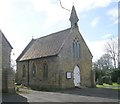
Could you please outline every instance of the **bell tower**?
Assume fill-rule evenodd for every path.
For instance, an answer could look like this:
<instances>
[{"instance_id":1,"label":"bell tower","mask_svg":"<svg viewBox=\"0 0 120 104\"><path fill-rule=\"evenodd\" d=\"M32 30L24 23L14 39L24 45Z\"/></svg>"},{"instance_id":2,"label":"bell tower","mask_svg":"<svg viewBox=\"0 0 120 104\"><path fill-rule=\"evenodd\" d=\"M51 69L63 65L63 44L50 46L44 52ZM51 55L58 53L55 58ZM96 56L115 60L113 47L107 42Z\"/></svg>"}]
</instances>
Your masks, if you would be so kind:
<instances>
[{"instance_id":1,"label":"bell tower","mask_svg":"<svg viewBox=\"0 0 120 104\"><path fill-rule=\"evenodd\" d=\"M71 27L77 27L78 26L77 23L79 20L77 15L76 12L74 5L73 5L70 17L70 19L69 19L71 23Z\"/></svg>"}]
</instances>

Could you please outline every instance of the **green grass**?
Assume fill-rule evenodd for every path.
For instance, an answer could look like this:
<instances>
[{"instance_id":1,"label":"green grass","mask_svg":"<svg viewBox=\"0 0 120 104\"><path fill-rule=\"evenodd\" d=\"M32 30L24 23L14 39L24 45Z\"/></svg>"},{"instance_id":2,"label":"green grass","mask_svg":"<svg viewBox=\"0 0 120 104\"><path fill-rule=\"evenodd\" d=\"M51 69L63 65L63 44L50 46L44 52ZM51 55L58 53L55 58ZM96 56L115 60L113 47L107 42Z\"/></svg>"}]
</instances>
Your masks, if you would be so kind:
<instances>
[{"instance_id":1,"label":"green grass","mask_svg":"<svg viewBox=\"0 0 120 104\"><path fill-rule=\"evenodd\" d=\"M120 84L114 83L112 83L112 86L116 86L120 87Z\"/></svg>"},{"instance_id":2,"label":"green grass","mask_svg":"<svg viewBox=\"0 0 120 104\"><path fill-rule=\"evenodd\" d=\"M28 88L21 84L22 85L15 85L16 93L19 94L30 94L30 90L29 92Z\"/></svg>"},{"instance_id":3,"label":"green grass","mask_svg":"<svg viewBox=\"0 0 120 104\"><path fill-rule=\"evenodd\" d=\"M116 90L120 90L120 84L115 83L111 83L113 84L111 85L104 83L102 84L104 85L96 85L97 88L107 88Z\"/></svg>"}]
</instances>

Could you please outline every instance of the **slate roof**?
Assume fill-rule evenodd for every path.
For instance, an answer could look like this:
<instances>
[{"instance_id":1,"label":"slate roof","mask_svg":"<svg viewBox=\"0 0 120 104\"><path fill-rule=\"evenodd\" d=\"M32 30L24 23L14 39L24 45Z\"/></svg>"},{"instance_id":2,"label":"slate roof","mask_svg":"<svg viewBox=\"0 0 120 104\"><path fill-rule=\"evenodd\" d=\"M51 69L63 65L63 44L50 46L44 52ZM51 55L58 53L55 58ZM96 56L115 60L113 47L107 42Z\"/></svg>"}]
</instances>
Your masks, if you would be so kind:
<instances>
[{"instance_id":1,"label":"slate roof","mask_svg":"<svg viewBox=\"0 0 120 104\"><path fill-rule=\"evenodd\" d=\"M63 45L65 40L69 34L71 28L69 28L64 30L48 35L37 39L33 39L23 51L21 55L18 57L17 61L21 61L33 59L46 57L50 56L54 56L58 54L59 54L59 52L61 49Z\"/></svg>"},{"instance_id":2,"label":"slate roof","mask_svg":"<svg viewBox=\"0 0 120 104\"><path fill-rule=\"evenodd\" d=\"M41 58L45 57L54 56L58 55L65 42L66 39L70 32L71 28L70 28L63 30L49 35L36 39L32 39L31 41L23 51L17 59L16 61L21 61L34 59ZM71 21L71 27L75 27L79 19L78 19L75 8L74 9L74 5L72 8L71 15L69 20ZM92 57L92 55L90 51L88 47L88 50L90 53ZM83 38L82 38L84 42L85 42Z\"/></svg>"}]
</instances>

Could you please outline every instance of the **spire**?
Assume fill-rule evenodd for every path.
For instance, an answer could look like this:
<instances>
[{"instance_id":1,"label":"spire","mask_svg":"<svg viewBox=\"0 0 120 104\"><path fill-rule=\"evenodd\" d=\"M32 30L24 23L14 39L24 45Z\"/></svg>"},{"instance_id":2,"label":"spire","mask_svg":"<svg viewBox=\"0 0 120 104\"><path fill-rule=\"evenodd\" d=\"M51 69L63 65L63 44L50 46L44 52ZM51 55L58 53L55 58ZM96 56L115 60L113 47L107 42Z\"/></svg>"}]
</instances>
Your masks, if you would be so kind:
<instances>
[{"instance_id":1,"label":"spire","mask_svg":"<svg viewBox=\"0 0 120 104\"><path fill-rule=\"evenodd\" d=\"M73 5L70 17L70 19L69 19L71 23L71 27L77 27L77 23L79 20L77 16L76 11L74 5Z\"/></svg>"}]
</instances>

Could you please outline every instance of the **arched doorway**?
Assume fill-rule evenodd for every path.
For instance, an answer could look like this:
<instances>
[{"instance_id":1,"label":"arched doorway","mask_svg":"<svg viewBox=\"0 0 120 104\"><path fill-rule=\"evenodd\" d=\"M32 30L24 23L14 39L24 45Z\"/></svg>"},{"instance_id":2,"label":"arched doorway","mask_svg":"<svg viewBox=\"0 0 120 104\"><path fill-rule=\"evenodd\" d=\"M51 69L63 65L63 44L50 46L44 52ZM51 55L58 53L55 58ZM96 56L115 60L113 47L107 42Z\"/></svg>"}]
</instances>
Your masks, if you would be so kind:
<instances>
[{"instance_id":1,"label":"arched doorway","mask_svg":"<svg viewBox=\"0 0 120 104\"><path fill-rule=\"evenodd\" d=\"M74 71L74 84L77 88L78 87L80 86L80 71L78 66L75 66Z\"/></svg>"}]
</instances>

